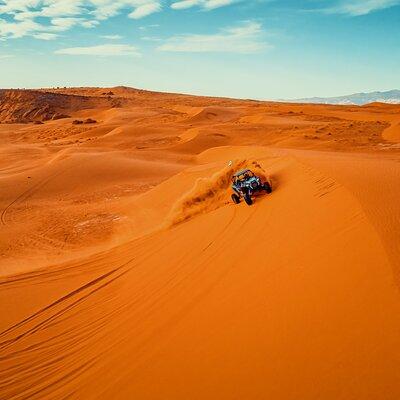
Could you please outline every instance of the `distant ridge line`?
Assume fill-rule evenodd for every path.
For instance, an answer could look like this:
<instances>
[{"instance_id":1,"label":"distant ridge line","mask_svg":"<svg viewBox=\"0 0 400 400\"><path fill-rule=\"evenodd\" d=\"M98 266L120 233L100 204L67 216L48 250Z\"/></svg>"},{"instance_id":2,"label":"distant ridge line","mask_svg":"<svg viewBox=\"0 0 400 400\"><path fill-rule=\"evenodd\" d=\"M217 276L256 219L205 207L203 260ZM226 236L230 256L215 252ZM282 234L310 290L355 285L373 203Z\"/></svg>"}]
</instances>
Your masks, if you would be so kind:
<instances>
[{"instance_id":1,"label":"distant ridge line","mask_svg":"<svg viewBox=\"0 0 400 400\"><path fill-rule=\"evenodd\" d=\"M358 93L347 95L335 97L317 97L305 98L290 100L282 100L282 101L294 103L306 103L327 104L350 105L363 105L371 103L376 102L391 104L400 104L400 90L396 90L384 91L378 91L366 93Z\"/></svg>"}]
</instances>

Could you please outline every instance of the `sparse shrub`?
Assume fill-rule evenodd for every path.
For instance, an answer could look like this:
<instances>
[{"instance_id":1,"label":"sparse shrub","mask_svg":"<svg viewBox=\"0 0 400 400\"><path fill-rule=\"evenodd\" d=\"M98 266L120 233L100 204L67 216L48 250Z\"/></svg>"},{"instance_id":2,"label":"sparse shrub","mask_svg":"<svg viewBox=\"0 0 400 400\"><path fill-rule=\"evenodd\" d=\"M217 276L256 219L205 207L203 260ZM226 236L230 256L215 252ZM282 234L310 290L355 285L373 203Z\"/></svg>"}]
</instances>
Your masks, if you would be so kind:
<instances>
[{"instance_id":1,"label":"sparse shrub","mask_svg":"<svg viewBox=\"0 0 400 400\"><path fill-rule=\"evenodd\" d=\"M93 124L97 123L97 121L93 119L89 118L85 120L84 123L87 124Z\"/></svg>"}]
</instances>

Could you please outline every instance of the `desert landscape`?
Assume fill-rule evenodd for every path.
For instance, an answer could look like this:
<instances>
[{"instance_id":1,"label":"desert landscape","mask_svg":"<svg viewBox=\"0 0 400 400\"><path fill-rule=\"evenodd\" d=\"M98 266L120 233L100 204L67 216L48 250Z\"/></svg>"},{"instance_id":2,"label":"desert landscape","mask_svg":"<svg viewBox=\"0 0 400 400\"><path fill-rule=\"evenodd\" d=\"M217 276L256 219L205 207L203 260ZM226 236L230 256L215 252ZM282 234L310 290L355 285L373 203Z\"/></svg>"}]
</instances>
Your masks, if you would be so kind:
<instances>
[{"instance_id":1,"label":"desert landscape","mask_svg":"<svg viewBox=\"0 0 400 400\"><path fill-rule=\"evenodd\" d=\"M314 399L400 399L400 105L373 103L361 106L267 102L152 92L124 87L106 88L62 88L31 90L0 90L0 399L147 399L151 400ZM252 207L231 202L230 177L241 168L254 168L272 183L273 193L256 199Z\"/></svg>"}]
</instances>

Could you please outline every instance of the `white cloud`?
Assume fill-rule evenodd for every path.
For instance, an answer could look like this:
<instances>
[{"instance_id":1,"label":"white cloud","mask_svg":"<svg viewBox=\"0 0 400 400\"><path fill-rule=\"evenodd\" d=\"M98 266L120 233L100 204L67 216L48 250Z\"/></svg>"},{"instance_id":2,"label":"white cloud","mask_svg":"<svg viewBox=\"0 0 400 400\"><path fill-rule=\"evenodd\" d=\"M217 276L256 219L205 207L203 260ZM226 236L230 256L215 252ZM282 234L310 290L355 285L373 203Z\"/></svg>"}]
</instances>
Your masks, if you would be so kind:
<instances>
[{"instance_id":1,"label":"white cloud","mask_svg":"<svg viewBox=\"0 0 400 400\"><path fill-rule=\"evenodd\" d=\"M209 9L209 10L225 6L229 5L235 2L235 0L209 0L205 3L204 7L205 9Z\"/></svg>"},{"instance_id":2,"label":"white cloud","mask_svg":"<svg viewBox=\"0 0 400 400\"><path fill-rule=\"evenodd\" d=\"M31 36L47 40L56 37L55 33L69 30L75 26L80 26L86 28L93 28L102 21L126 11L129 17L135 19L139 19L161 10L162 6L162 0L0 0L0 38L18 38L26 36Z\"/></svg>"},{"instance_id":3,"label":"white cloud","mask_svg":"<svg viewBox=\"0 0 400 400\"><path fill-rule=\"evenodd\" d=\"M56 17L56 18L51 19L51 24L49 27L50 30L61 32L62 31L66 31L73 27L73 26L78 25L82 22L82 19L78 18L69 17L65 18Z\"/></svg>"},{"instance_id":4,"label":"white cloud","mask_svg":"<svg viewBox=\"0 0 400 400\"><path fill-rule=\"evenodd\" d=\"M155 42L160 42L163 40L160 38L148 36L143 36L139 39L146 41Z\"/></svg>"},{"instance_id":5,"label":"white cloud","mask_svg":"<svg viewBox=\"0 0 400 400\"><path fill-rule=\"evenodd\" d=\"M153 24L145 26L140 26L138 29L142 31L145 31L153 28L157 28L161 25L157 24Z\"/></svg>"},{"instance_id":6,"label":"white cloud","mask_svg":"<svg viewBox=\"0 0 400 400\"><path fill-rule=\"evenodd\" d=\"M248 21L238 26L226 28L215 34L190 34L174 36L170 38L162 45L157 48L161 51L178 52L218 52L241 53L254 53L259 52L271 47L262 38L264 32L260 23Z\"/></svg>"},{"instance_id":7,"label":"white cloud","mask_svg":"<svg viewBox=\"0 0 400 400\"><path fill-rule=\"evenodd\" d=\"M347 15L352 16L359 16L366 15L372 12L392 7L400 4L400 0L341 0L334 6L324 10L329 13L334 13Z\"/></svg>"},{"instance_id":8,"label":"white cloud","mask_svg":"<svg viewBox=\"0 0 400 400\"><path fill-rule=\"evenodd\" d=\"M37 39L44 40L53 40L57 38L58 36L57 34L51 33L42 32L42 33L33 34L33 37Z\"/></svg>"},{"instance_id":9,"label":"white cloud","mask_svg":"<svg viewBox=\"0 0 400 400\"><path fill-rule=\"evenodd\" d=\"M187 9L195 6L200 5L204 2L200 0L181 0L183 1L178 1L171 4L171 8L174 9L178 10L183 9Z\"/></svg>"},{"instance_id":10,"label":"white cloud","mask_svg":"<svg viewBox=\"0 0 400 400\"><path fill-rule=\"evenodd\" d=\"M128 17L134 19L138 19L142 18L159 11L161 10L161 6L160 2L156 1L153 1L139 6L127 16L130 16Z\"/></svg>"},{"instance_id":11,"label":"white cloud","mask_svg":"<svg viewBox=\"0 0 400 400\"><path fill-rule=\"evenodd\" d=\"M104 20L117 15L123 11L123 10L127 9L129 15L133 14L132 18L141 18L149 15L161 9L161 0L81 0L88 4L95 8L94 9L93 13L97 19Z\"/></svg>"},{"instance_id":12,"label":"white cloud","mask_svg":"<svg viewBox=\"0 0 400 400\"><path fill-rule=\"evenodd\" d=\"M171 4L171 8L176 10L187 9L195 6L199 6L207 10L211 10L217 8L230 5L237 2L243 1L245 0L178 0L180 1L175 1Z\"/></svg>"},{"instance_id":13,"label":"white cloud","mask_svg":"<svg viewBox=\"0 0 400 400\"><path fill-rule=\"evenodd\" d=\"M122 36L118 35L103 35L101 36L100 37L107 40L119 40L123 38Z\"/></svg>"},{"instance_id":14,"label":"white cloud","mask_svg":"<svg viewBox=\"0 0 400 400\"><path fill-rule=\"evenodd\" d=\"M88 20L81 22L81 24L80 24L82 27L90 29L95 27L100 24L100 22L96 20Z\"/></svg>"},{"instance_id":15,"label":"white cloud","mask_svg":"<svg viewBox=\"0 0 400 400\"><path fill-rule=\"evenodd\" d=\"M140 54L136 47L128 45L120 44L106 44L102 45L93 46L85 47L80 47L60 49L54 52L55 54L64 55L75 55L96 56L100 56L104 57L111 56L140 56Z\"/></svg>"},{"instance_id":16,"label":"white cloud","mask_svg":"<svg viewBox=\"0 0 400 400\"><path fill-rule=\"evenodd\" d=\"M55 52L55 54L61 54L73 56L99 56L103 57L118 56L133 56L140 57L140 54L138 50L135 46L131 46L127 44L103 44L98 46L78 47L72 47L64 49L60 49Z\"/></svg>"},{"instance_id":17,"label":"white cloud","mask_svg":"<svg viewBox=\"0 0 400 400\"><path fill-rule=\"evenodd\" d=\"M10 37L19 38L25 36L29 34L34 34L41 30L41 25L37 23L32 20L28 20L20 22L8 22L4 20L0 19L0 37Z\"/></svg>"},{"instance_id":18,"label":"white cloud","mask_svg":"<svg viewBox=\"0 0 400 400\"><path fill-rule=\"evenodd\" d=\"M204 10L210 10L240 2L244 2L245 0L0 0L0 39L19 38L29 36L45 40L55 39L62 32L68 31L74 27L93 28L99 25L102 21L123 13L133 19L141 19L162 10L163 4L170 5L172 9L179 10L196 6L200 7ZM247 0L252 2L261 0Z\"/></svg>"},{"instance_id":19,"label":"white cloud","mask_svg":"<svg viewBox=\"0 0 400 400\"><path fill-rule=\"evenodd\" d=\"M13 55L7 54L0 54L0 59L9 59L14 57Z\"/></svg>"}]
</instances>

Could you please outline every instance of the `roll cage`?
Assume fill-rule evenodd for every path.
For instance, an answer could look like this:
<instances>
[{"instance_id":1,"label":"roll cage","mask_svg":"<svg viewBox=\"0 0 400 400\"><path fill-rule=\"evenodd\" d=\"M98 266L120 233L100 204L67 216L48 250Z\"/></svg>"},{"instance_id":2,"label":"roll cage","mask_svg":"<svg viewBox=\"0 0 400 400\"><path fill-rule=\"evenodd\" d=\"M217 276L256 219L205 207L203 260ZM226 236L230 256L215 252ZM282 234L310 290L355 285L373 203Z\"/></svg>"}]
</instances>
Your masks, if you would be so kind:
<instances>
[{"instance_id":1,"label":"roll cage","mask_svg":"<svg viewBox=\"0 0 400 400\"><path fill-rule=\"evenodd\" d=\"M252 171L247 169L248 170L243 170L236 173L232 178L232 182L235 183L244 181L250 178L255 176L255 175Z\"/></svg>"}]
</instances>

